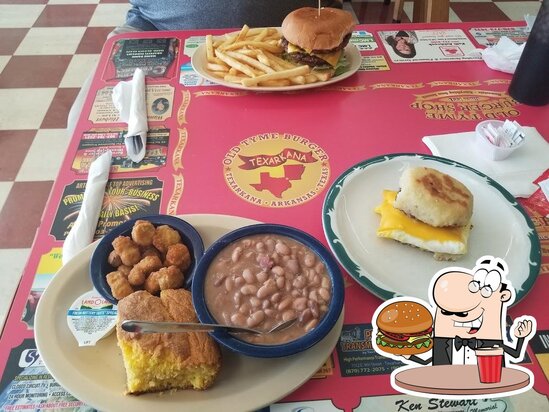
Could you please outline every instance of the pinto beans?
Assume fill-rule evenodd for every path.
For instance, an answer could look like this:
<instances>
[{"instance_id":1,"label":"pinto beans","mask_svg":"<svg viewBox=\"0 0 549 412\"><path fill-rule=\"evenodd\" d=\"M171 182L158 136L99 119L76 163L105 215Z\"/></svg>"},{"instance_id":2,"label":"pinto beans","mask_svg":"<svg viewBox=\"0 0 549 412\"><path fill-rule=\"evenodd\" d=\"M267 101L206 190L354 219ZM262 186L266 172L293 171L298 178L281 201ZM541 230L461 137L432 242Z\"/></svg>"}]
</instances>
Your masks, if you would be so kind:
<instances>
[{"instance_id":1,"label":"pinto beans","mask_svg":"<svg viewBox=\"0 0 549 412\"><path fill-rule=\"evenodd\" d=\"M239 326L246 326L264 330L269 329L281 322L296 318L297 322L283 331L268 335L239 335L237 338L255 343L281 343L296 339L316 327L327 310L331 300L331 281L323 261L312 251L302 244L288 237L269 234L259 234L244 238L234 242L223 249L211 266L206 277L205 288L206 303L214 318Z\"/></svg>"}]
</instances>

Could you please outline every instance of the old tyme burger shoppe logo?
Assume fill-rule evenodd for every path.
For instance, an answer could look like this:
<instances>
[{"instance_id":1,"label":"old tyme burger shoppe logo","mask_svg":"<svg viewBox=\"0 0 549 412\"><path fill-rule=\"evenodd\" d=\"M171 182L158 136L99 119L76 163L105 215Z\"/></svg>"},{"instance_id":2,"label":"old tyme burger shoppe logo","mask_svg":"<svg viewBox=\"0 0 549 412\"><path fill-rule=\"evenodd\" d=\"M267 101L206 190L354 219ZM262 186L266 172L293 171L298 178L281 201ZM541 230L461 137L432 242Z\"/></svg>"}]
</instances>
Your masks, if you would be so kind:
<instances>
[{"instance_id":1,"label":"old tyme burger shoppe logo","mask_svg":"<svg viewBox=\"0 0 549 412\"><path fill-rule=\"evenodd\" d=\"M327 185L330 172L328 156L319 145L303 137L291 134L271 133L266 133L253 136L241 141L239 145L232 147L223 159L225 180L231 190L238 196L244 200L259 206L277 208L290 207L304 203L316 197Z\"/></svg>"}]
</instances>

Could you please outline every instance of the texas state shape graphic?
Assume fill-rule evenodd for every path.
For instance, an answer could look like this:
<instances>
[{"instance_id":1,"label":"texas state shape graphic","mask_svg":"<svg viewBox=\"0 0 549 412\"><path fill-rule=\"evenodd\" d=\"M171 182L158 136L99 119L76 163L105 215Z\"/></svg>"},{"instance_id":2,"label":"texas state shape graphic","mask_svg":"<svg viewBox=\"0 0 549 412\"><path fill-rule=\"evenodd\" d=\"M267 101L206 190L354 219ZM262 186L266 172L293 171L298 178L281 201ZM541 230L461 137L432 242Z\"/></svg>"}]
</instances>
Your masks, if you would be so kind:
<instances>
[{"instance_id":1,"label":"texas state shape graphic","mask_svg":"<svg viewBox=\"0 0 549 412\"><path fill-rule=\"evenodd\" d=\"M252 187L259 191L267 190L277 198L281 198L283 193L287 190L292 187L291 181L300 180L305 169L304 165L299 164L295 165L283 165L284 175L281 177L275 177L271 176L270 172L260 172L260 182L251 184Z\"/></svg>"}]
</instances>

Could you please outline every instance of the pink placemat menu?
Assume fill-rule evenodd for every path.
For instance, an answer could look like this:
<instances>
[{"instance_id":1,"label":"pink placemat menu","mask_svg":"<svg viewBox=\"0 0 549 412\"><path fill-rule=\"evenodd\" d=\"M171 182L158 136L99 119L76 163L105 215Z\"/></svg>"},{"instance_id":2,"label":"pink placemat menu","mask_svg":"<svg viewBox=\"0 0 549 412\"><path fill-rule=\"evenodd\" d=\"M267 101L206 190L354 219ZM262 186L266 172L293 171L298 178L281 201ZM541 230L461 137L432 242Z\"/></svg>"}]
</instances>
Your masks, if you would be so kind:
<instances>
[{"instance_id":1,"label":"pink placemat menu","mask_svg":"<svg viewBox=\"0 0 549 412\"><path fill-rule=\"evenodd\" d=\"M536 128L547 140L549 133L549 107L527 107L516 102L506 94L512 76L489 69L480 59L471 57L469 50L480 45L472 34L495 30L504 23L489 23L484 31L479 25L453 24L397 26L414 29L421 44L415 61L397 60L384 41L391 26L359 26L352 38L364 57L358 73L344 81L317 89L267 93L231 89L207 83L192 70L189 59L207 32L152 32L113 37L106 43L88 96L43 217L32 252L1 337L0 346L0 405L9 410L17 405L38 405L42 401L58 407L78 407L78 401L58 387L56 396L47 391L39 394L18 383L23 375L43 375L32 379L51 383L35 349L33 334L34 310L42 292L61 265L61 246L79 212L90 162L105 150L113 150L113 163L97 231L97 239L129 218L158 213L179 214L225 214L290 225L306 231L326 243L322 225L322 206L328 188L341 173L365 159L389 153L430 153L421 141L422 136L471 131L480 120L509 118ZM399 363L379 357L370 346L372 313L381 302L344 272L346 287L345 319L340 341L323 368L308 382L271 409L284 410L300 406L349 410L408 410L415 403L417 409L472 410L472 404L441 405L431 401L396 394L390 386L389 374ZM548 345L549 323L543 303L549 289L549 252L548 205L540 191L527 200L520 200L537 228L543 253L541 272L530 294L509 312L512 317L530 313L538 319L538 336L532 341L524 365L535 373L535 391L548 395L549 355ZM111 102L112 88L120 81L130 79L136 66L145 70L149 129L146 156L138 165L127 159L123 142L127 125L118 122L118 114ZM533 392L505 401L512 405L531 405L539 400ZM477 401L476 410L493 406L487 401Z\"/></svg>"}]
</instances>

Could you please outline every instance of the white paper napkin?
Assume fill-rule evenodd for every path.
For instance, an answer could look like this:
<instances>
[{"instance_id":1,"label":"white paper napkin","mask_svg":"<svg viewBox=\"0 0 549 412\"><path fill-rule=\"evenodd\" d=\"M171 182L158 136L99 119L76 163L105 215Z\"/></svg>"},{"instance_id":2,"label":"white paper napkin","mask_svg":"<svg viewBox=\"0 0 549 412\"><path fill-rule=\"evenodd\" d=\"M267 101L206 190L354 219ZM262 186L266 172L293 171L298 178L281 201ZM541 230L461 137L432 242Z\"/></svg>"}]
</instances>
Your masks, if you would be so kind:
<instances>
[{"instance_id":1,"label":"white paper napkin","mask_svg":"<svg viewBox=\"0 0 549 412\"><path fill-rule=\"evenodd\" d=\"M502 71L503 72L513 74L515 71L525 45L525 43L518 45L512 40L505 36L502 36L497 43L493 46L480 50L481 56L487 66L494 70Z\"/></svg>"},{"instance_id":2,"label":"white paper napkin","mask_svg":"<svg viewBox=\"0 0 549 412\"><path fill-rule=\"evenodd\" d=\"M535 15L525 14L524 17L524 19L526 23L526 32L529 33L531 32L533 25L537 17L536 13Z\"/></svg>"},{"instance_id":3,"label":"white paper napkin","mask_svg":"<svg viewBox=\"0 0 549 412\"><path fill-rule=\"evenodd\" d=\"M62 261L64 265L81 250L93 241L94 236L100 212L102 207L105 189L108 178L111 165L112 153L110 149L94 160L90 167L83 199L80 211L76 220L67 237L64 242L62 254Z\"/></svg>"},{"instance_id":4,"label":"white paper napkin","mask_svg":"<svg viewBox=\"0 0 549 412\"><path fill-rule=\"evenodd\" d=\"M114 105L119 112L120 116L120 121L128 124L128 132L125 139L126 150L129 158L133 161L138 163L144 158L145 154L148 127L147 122L147 116L145 86L145 77L144 73L141 69L137 68L131 81L124 81L120 82L113 88L112 95L112 100Z\"/></svg>"},{"instance_id":5,"label":"white paper napkin","mask_svg":"<svg viewBox=\"0 0 549 412\"><path fill-rule=\"evenodd\" d=\"M422 140L434 155L451 159L467 165L489 176L498 182L516 197L528 197L537 190L538 186L532 183L536 179L549 168L549 145L534 127L523 127L526 135L524 144L519 148L507 159L500 161L490 160L483 156L475 143L475 132L470 132L432 136L425 136Z\"/></svg>"}]
</instances>

